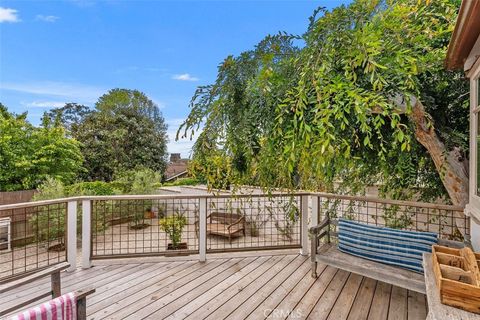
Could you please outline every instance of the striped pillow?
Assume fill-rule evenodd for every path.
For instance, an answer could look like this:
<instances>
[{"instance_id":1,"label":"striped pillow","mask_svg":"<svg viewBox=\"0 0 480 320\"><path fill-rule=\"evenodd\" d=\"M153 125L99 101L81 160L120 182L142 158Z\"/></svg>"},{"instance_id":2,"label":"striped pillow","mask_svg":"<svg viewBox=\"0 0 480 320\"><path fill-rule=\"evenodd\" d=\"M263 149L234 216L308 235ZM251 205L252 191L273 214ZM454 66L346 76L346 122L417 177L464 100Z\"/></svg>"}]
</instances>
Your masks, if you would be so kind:
<instances>
[{"instance_id":1,"label":"striped pillow","mask_svg":"<svg viewBox=\"0 0 480 320\"><path fill-rule=\"evenodd\" d=\"M437 243L437 234L430 232L422 232L401 230L384 227L373 226L339 218L338 245L340 251L371 260L423 273L422 256L423 252L431 252L431 246Z\"/></svg>"}]
</instances>

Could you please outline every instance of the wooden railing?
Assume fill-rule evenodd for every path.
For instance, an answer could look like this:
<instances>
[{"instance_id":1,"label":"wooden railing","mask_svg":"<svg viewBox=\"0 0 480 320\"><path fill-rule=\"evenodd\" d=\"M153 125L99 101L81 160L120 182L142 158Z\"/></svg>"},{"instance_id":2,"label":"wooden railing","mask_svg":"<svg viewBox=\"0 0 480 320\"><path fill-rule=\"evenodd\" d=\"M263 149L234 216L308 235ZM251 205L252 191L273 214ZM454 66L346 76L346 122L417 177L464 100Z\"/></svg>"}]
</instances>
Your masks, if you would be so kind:
<instances>
[{"instance_id":1,"label":"wooden railing","mask_svg":"<svg viewBox=\"0 0 480 320\"><path fill-rule=\"evenodd\" d=\"M280 194L265 195L261 194L247 195L178 195L97 197L88 199L91 210L91 259L138 256L199 254L202 261L206 253L234 251L297 248L302 246L302 195ZM308 197L304 196L304 204L308 203ZM304 217L309 214L306 206ZM303 233L306 237L306 229Z\"/></svg>"},{"instance_id":2,"label":"wooden railing","mask_svg":"<svg viewBox=\"0 0 480 320\"><path fill-rule=\"evenodd\" d=\"M325 216L329 215L333 218L344 218L364 223L375 225L408 230L433 232L438 234L439 238L460 241L470 243L470 219L464 215L464 208L459 206L419 202L384 199L369 197L330 194L326 193L313 193L312 197L318 212L318 221L322 221Z\"/></svg>"},{"instance_id":3,"label":"wooden railing","mask_svg":"<svg viewBox=\"0 0 480 320\"><path fill-rule=\"evenodd\" d=\"M0 250L0 280L18 276L65 261L70 262L70 269L76 269L77 255L81 255L82 267L88 268L95 259L160 255L179 255L196 254L201 262L205 260L208 253L252 250L299 248L302 254L308 254L308 227L317 224L326 214L353 219L366 223L405 229L437 232L441 238L470 242L470 218L463 216L463 208L455 206L342 195L303 192L303 193L244 194L240 195L224 194L94 196L85 196L0 206L0 217L12 220L11 249ZM81 252L77 245L77 239L81 238Z\"/></svg>"},{"instance_id":4,"label":"wooden railing","mask_svg":"<svg viewBox=\"0 0 480 320\"><path fill-rule=\"evenodd\" d=\"M0 279L11 278L22 275L63 262L67 261L67 242L66 238L67 232L67 217L66 215L68 203L66 200L55 200L53 201L46 201L6 205L0 206L0 221L2 222L0 226Z\"/></svg>"}]
</instances>

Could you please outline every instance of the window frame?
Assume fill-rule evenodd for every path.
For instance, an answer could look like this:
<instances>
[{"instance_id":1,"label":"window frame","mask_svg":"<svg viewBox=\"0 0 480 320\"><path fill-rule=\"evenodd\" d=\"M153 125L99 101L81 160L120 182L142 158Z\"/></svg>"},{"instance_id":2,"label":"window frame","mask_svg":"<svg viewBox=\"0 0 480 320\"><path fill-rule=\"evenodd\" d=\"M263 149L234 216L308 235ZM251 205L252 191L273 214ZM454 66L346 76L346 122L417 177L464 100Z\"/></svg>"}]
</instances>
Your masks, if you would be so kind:
<instances>
[{"instance_id":1,"label":"window frame","mask_svg":"<svg viewBox=\"0 0 480 320\"><path fill-rule=\"evenodd\" d=\"M470 83L470 151L470 155L469 194L469 205L468 205L470 213L480 219L480 193L477 194L478 187L480 187L480 181L477 181L477 170L480 170L480 167L477 166L478 149L479 145L477 141L477 137L480 133L478 126L480 125L478 117L480 117L480 63L476 63L469 73Z\"/></svg>"}]
</instances>

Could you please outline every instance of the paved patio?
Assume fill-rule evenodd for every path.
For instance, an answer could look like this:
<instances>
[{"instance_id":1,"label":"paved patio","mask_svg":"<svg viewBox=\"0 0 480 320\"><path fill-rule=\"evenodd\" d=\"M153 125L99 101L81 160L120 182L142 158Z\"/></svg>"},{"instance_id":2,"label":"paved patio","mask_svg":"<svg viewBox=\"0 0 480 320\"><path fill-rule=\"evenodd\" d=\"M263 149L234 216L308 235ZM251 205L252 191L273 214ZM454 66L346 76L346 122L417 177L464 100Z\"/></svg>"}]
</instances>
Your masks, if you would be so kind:
<instances>
[{"instance_id":1,"label":"paved patio","mask_svg":"<svg viewBox=\"0 0 480 320\"><path fill-rule=\"evenodd\" d=\"M293 251L277 252L256 252L210 255L206 263L201 263L189 257L132 259L100 261L92 268L62 274L64 292L87 287L96 287L96 293L88 298L87 305L88 319L282 319L425 319L427 310L425 296L330 267L319 266L319 278L311 279L309 260ZM29 297L49 287L49 278L18 289L7 296L0 297L2 308L23 297Z\"/></svg>"}]
</instances>

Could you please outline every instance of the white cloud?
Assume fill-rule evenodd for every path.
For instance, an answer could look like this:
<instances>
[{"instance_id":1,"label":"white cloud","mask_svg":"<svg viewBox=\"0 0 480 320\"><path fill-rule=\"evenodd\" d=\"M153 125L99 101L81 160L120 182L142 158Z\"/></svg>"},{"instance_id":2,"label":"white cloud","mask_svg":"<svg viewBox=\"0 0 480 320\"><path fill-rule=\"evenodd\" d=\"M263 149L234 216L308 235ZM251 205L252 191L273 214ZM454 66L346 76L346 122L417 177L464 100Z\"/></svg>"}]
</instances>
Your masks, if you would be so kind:
<instances>
[{"instance_id":1,"label":"white cloud","mask_svg":"<svg viewBox=\"0 0 480 320\"><path fill-rule=\"evenodd\" d=\"M35 19L35 20L40 21L52 23L57 21L59 18L58 16L50 15L37 15Z\"/></svg>"},{"instance_id":2,"label":"white cloud","mask_svg":"<svg viewBox=\"0 0 480 320\"><path fill-rule=\"evenodd\" d=\"M65 97L69 100L83 103L88 102L94 102L102 95L108 91L106 90L91 86L80 84L46 81L40 81L42 82L20 83L0 83L0 90L7 90L33 94L37 95Z\"/></svg>"},{"instance_id":3,"label":"white cloud","mask_svg":"<svg viewBox=\"0 0 480 320\"><path fill-rule=\"evenodd\" d=\"M21 102L21 104L27 107L34 108L60 108L64 106L65 104L65 102L55 101L34 101L30 102Z\"/></svg>"},{"instance_id":4,"label":"white cloud","mask_svg":"<svg viewBox=\"0 0 480 320\"><path fill-rule=\"evenodd\" d=\"M21 21L18 15L18 10L13 9L9 8L0 7L0 23L7 22L13 23Z\"/></svg>"},{"instance_id":5,"label":"white cloud","mask_svg":"<svg viewBox=\"0 0 480 320\"><path fill-rule=\"evenodd\" d=\"M173 76L172 78L176 80L185 81L198 81L199 79L199 78L191 76L190 74L186 73L184 74L178 74Z\"/></svg>"}]
</instances>

